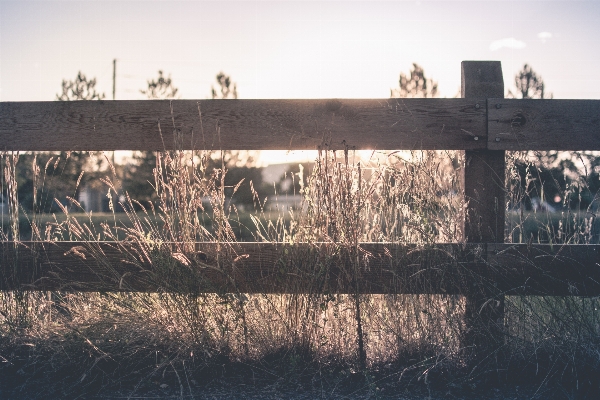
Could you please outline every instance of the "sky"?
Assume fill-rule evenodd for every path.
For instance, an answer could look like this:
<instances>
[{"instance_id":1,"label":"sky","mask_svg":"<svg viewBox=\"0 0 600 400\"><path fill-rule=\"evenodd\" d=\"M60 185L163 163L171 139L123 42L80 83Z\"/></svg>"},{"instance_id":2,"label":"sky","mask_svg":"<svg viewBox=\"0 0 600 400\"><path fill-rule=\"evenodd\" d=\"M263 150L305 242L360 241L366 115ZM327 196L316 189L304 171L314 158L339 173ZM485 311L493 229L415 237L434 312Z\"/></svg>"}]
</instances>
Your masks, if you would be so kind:
<instances>
[{"instance_id":1,"label":"sky","mask_svg":"<svg viewBox=\"0 0 600 400\"><path fill-rule=\"evenodd\" d=\"M499 60L502 64L506 90L513 88L515 74L527 63L543 78L547 90L560 99L600 99L600 1L291 1L20 1L0 0L0 101L53 101L61 90L62 79L74 80L78 71L97 80L97 90L112 98L113 62L116 58L116 100L144 99L139 89L144 89L149 79L157 78L159 69L170 75L182 99L209 99L216 74L223 70L237 85L241 99L295 98L386 98L397 85L400 72L408 73L413 62L423 66L426 76L438 82L440 97L455 97L460 91L460 63L464 60Z\"/></svg>"}]
</instances>

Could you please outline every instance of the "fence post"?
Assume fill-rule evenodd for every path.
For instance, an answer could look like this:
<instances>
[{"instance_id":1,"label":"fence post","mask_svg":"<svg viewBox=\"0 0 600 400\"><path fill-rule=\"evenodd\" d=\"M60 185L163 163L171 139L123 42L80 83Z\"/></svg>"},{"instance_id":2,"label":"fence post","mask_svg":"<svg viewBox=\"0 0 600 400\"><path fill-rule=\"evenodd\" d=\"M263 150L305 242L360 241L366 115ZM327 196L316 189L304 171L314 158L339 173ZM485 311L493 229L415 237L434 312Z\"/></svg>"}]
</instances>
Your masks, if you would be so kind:
<instances>
[{"instance_id":1,"label":"fence post","mask_svg":"<svg viewBox=\"0 0 600 400\"><path fill-rule=\"evenodd\" d=\"M465 199L468 203L464 232L466 243L500 243L504 242L505 217L505 150L466 150L465 155L464 186ZM502 323L504 311L504 297L494 293L493 285L481 285L481 282L473 282L472 290L466 294L465 315L465 331L462 338L463 346L478 358L487 355L488 351L498 348L503 341ZM483 99L504 97L504 86L500 61L462 61L461 66L461 94L463 98ZM489 140L486 123L486 130L480 134ZM496 104L481 104L480 107L492 107Z\"/></svg>"}]
</instances>

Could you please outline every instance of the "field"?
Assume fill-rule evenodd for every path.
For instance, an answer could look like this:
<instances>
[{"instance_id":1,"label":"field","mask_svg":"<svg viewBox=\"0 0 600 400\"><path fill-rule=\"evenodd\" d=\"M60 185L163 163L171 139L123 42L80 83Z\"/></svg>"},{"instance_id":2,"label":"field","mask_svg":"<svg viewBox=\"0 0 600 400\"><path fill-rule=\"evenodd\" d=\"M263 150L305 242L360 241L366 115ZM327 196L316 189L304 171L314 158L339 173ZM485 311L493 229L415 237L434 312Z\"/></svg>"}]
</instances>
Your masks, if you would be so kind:
<instances>
[{"instance_id":1,"label":"field","mask_svg":"<svg viewBox=\"0 0 600 400\"><path fill-rule=\"evenodd\" d=\"M133 223L126 213L120 212L114 213L93 213L91 216L83 212L73 212L68 216L82 223L86 223L92 226L100 228L102 224L116 225L125 229L133 228ZM255 241L254 235L256 230L252 217L257 213L249 212L239 212L230 220L230 224L238 241ZM39 225L43 227L56 224L57 225L64 224L68 218L62 213L55 214L43 214L36 216L36 220ZM22 240L30 240L32 231L31 224L31 219L26 215L19 215L19 230ZM276 211L268 211L261 214L260 218L265 221L277 221L282 214ZM160 229L165 225L159 216L147 216L150 223ZM10 226L10 222L8 216L1 221L4 233L8 233ZM212 221L208 219L203 224L208 230L212 230ZM118 231L116 237L120 240L124 239L125 235L123 231ZM64 233L60 240L70 240L66 231ZM103 240L111 240L111 238L103 238ZM289 222L289 214L287 218ZM97 233L101 233L100 229Z\"/></svg>"},{"instance_id":2,"label":"field","mask_svg":"<svg viewBox=\"0 0 600 400\"><path fill-rule=\"evenodd\" d=\"M502 296L504 311L500 340L483 352L464 345L465 331L465 297L456 295L345 294L334 294L318 284L320 277L316 272L310 285L289 290L297 294L172 292L144 293L93 292L89 293L11 291L0 294L0 395L7 398L171 397L182 398L204 397L315 398L482 398L592 398L600 371L600 319L598 298L522 296ZM153 271L185 271L196 242L217 242L222 249L234 249L239 240L278 243L334 243L341 253L356 250L365 242L428 244L458 241L464 209L460 177L463 161L459 152L413 152L410 157L391 156L368 164L353 161L351 152L322 151L307 181L300 185L305 202L296 211L240 213L228 203L222 181L226 168L210 170L192 162L193 154L178 151L160 153L162 170L157 173L156 202L152 210L137 206L133 198L120 205L126 212L100 215L69 211L52 215L12 212L3 223L4 237L79 241L120 240L147 254ZM551 213L524 211L507 212L507 237L514 242L597 243L597 227L589 212L569 210ZM349 262L342 272L350 281L359 274L360 263ZM168 275L185 286L198 272ZM224 265L236 264L226 250L214 254ZM3 188L10 188L14 180L4 167ZM315 262L306 254L296 254L296 263ZM200 207L205 198L210 198L210 207ZM162 243L177 243L178 252ZM4 155L3 165L10 165L10 155ZM339 254L329 254L333 263Z\"/></svg>"},{"instance_id":3,"label":"field","mask_svg":"<svg viewBox=\"0 0 600 400\"><path fill-rule=\"evenodd\" d=\"M565 211L545 212L526 211L522 213L515 211L507 213L507 229L510 229L513 244L523 242L523 238L529 239L533 236L535 243L549 243L561 229L561 222L565 222L565 229L572 231L576 229L577 222L565 215ZM276 211L267 211L259 214L248 211L238 211L230 221L236 240L242 242L255 240L256 227L252 217L257 216L262 220L264 224L275 223L280 219L289 224L291 218L290 214ZM133 224L127 214L121 212L117 213L93 213L91 216L83 212L76 212L69 215L81 223L88 223L96 227L100 227L102 223L119 226L125 228L132 228ZM50 215L45 213L36 217L40 226L45 226L64 223L67 218L63 213ZM31 222L27 215L19 215L19 231L23 240L28 240L31 236ZM593 237L590 243L598 243L600 236L600 225L594 220L591 233ZM149 216L150 221L160 229L165 223L156 216ZM1 222L3 231L7 234L10 227L10 222L7 215ZM208 230L212 230L212 221L207 219L204 225ZM65 235L61 240L70 240ZM122 234L118 239L123 239ZM586 212L582 216L586 218Z\"/></svg>"}]
</instances>

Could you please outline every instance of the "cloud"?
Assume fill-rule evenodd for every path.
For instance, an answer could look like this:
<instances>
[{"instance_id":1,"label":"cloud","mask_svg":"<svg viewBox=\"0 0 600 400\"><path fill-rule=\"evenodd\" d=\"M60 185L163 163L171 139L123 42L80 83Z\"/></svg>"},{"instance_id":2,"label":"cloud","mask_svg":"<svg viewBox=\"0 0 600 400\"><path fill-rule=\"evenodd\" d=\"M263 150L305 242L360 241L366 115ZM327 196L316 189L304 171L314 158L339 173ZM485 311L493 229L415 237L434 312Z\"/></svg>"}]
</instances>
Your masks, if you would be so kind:
<instances>
[{"instance_id":1,"label":"cloud","mask_svg":"<svg viewBox=\"0 0 600 400\"><path fill-rule=\"evenodd\" d=\"M495 51L500 49L504 47L508 48L517 49L521 49L525 47L526 47L526 43L524 42L511 37L512 38L506 38L494 41L490 44L490 49L491 51Z\"/></svg>"},{"instance_id":2,"label":"cloud","mask_svg":"<svg viewBox=\"0 0 600 400\"><path fill-rule=\"evenodd\" d=\"M548 40L552 38L552 33L544 31L545 32L541 32L537 35L540 40L544 43Z\"/></svg>"}]
</instances>

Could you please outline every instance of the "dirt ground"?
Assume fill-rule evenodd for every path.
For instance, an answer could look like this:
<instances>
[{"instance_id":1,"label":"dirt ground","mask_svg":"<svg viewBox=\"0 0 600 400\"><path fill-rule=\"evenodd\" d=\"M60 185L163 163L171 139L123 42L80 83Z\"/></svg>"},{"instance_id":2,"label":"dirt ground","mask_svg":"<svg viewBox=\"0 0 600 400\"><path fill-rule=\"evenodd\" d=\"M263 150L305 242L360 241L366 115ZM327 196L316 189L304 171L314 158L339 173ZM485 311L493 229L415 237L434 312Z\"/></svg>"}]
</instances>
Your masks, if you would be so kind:
<instances>
[{"instance_id":1,"label":"dirt ground","mask_svg":"<svg viewBox=\"0 0 600 400\"><path fill-rule=\"evenodd\" d=\"M201 362L194 364L190 358L176 357L161 359L147 349L126 356L113 349L110 356L102 356L90 351L88 342L58 341L51 347L34 346L30 342L8 343L0 347L0 400L41 399L262 399L270 400L281 399L301 400L306 399L384 399L412 400L421 399L440 400L444 399L465 400L488 399L495 400L600 399L600 380L592 373L585 377L580 372L577 386L568 381L560 382L561 374L528 373L522 368L518 374L507 375L498 369L482 369L485 373L476 376L469 370L422 368L409 368L401 364L388 364L358 372L350 365L314 361L309 358L294 365L287 358L277 355L270 359L242 362L234 362L226 357L213 356L211 363Z\"/></svg>"},{"instance_id":2,"label":"dirt ground","mask_svg":"<svg viewBox=\"0 0 600 400\"><path fill-rule=\"evenodd\" d=\"M231 385L226 382L216 382L207 387L191 393L184 390L183 394L176 388L168 388L137 395L133 394L128 395L123 393L115 397L108 395L95 397L100 399L121 398L149 399L153 398L170 399L212 399L216 400L227 399L263 399L267 400L286 399L294 400L325 399L350 399L415 400L419 399L442 400L450 399L459 400L474 400L479 399L502 400L538 399L562 398L566 399L573 398L566 394L559 396L546 390L541 390L537 387L529 387L519 386L513 387L505 386L501 388L465 391L461 389L441 391L433 390L429 391L423 388L408 388L396 390L384 387L374 391L366 389L347 394L326 391L316 388L312 389L271 386L263 387L255 387L243 385Z\"/></svg>"},{"instance_id":3,"label":"dirt ground","mask_svg":"<svg viewBox=\"0 0 600 400\"><path fill-rule=\"evenodd\" d=\"M51 389L49 393L38 382L32 381L28 384L26 379L19 385L8 387L6 378L1 380L5 383L0 388L0 399L10 400L67 398L80 399L207 399L211 400L230 399L263 399L267 400L284 399L297 400L320 399L382 399L415 400L419 399L440 400L470 400L483 399L498 400L543 399L593 399L600 398L590 393L582 394L572 393L553 387L534 385L499 385L495 387L478 387L477 384L449 385L442 388L435 388L419 382L405 384L394 381L376 381L369 383L355 383L341 382L329 386L327 382L317 382L303 384L280 380L268 383L259 381L254 384L246 378L230 377L213 379L206 382L200 382L180 376L180 380L164 379L141 380L137 385L124 385L119 389L113 386L101 389L94 394L76 388L72 391Z\"/></svg>"}]
</instances>

